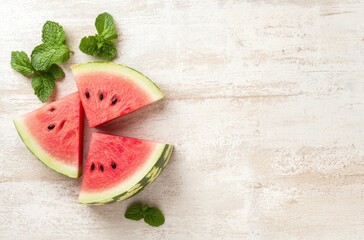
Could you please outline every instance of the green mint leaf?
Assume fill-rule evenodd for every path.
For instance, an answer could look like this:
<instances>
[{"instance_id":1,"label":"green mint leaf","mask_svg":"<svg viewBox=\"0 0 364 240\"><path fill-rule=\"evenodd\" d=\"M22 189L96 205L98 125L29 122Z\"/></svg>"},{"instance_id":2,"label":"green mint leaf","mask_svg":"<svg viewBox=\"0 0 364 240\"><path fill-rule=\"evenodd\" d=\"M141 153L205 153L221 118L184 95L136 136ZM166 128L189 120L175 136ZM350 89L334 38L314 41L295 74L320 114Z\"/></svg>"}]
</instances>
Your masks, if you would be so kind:
<instances>
[{"instance_id":1,"label":"green mint leaf","mask_svg":"<svg viewBox=\"0 0 364 240\"><path fill-rule=\"evenodd\" d=\"M29 58L25 52L21 51L13 51L11 54L11 67L26 77L30 77L34 75L35 73L35 69L32 67L31 62Z\"/></svg>"},{"instance_id":2,"label":"green mint leaf","mask_svg":"<svg viewBox=\"0 0 364 240\"><path fill-rule=\"evenodd\" d=\"M52 76L54 80L59 80L64 78L65 76L65 74L61 67L60 68L57 64L53 64L49 69L47 72L48 73Z\"/></svg>"},{"instance_id":3,"label":"green mint leaf","mask_svg":"<svg viewBox=\"0 0 364 240\"><path fill-rule=\"evenodd\" d=\"M109 60L109 61L116 57L117 53L117 51L114 45L106 42L104 42L101 47L96 53L97 56L105 60Z\"/></svg>"},{"instance_id":4,"label":"green mint leaf","mask_svg":"<svg viewBox=\"0 0 364 240\"><path fill-rule=\"evenodd\" d=\"M43 44L36 46L31 55L31 62L33 66L36 70L45 71L46 71L54 64L59 64L64 62L68 60L70 56L70 52L69 48L65 45L64 44L60 45L56 45L51 43L43 43Z\"/></svg>"},{"instance_id":5,"label":"green mint leaf","mask_svg":"<svg viewBox=\"0 0 364 240\"><path fill-rule=\"evenodd\" d=\"M95 23L95 26L99 35L105 39L109 40L113 40L117 39L117 36L115 24L113 17L108 13L105 12L97 16Z\"/></svg>"},{"instance_id":6,"label":"green mint leaf","mask_svg":"<svg viewBox=\"0 0 364 240\"><path fill-rule=\"evenodd\" d=\"M98 50L97 40L95 36L93 36L83 37L80 43L79 48L83 53L90 55L96 55L96 54Z\"/></svg>"},{"instance_id":7,"label":"green mint leaf","mask_svg":"<svg viewBox=\"0 0 364 240\"><path fill-rule=\"evenodd\" d=\"M51 95L55 88L55 85L53 77L47 74L44 74L40 75L33 77L32 82L32 86L34 90L34 94L38 97L41 102L46 102L47 100Z\"/></svg>"},{"instance_id":8,"label":"green mint leaf","mask_svg":"<svg viewBox=\"0 0 364 240\"><path fill-rule=\"evenodd\" d=\"M57 45L61 45L65 43L65 32L62 26L56 22L48 21L44 24L42 32L42 41L45 43L52 43Z\"/></svg>"},{"instance_id":9,"label":"green mint leaf","mask_svg":"<svg viewBox=\"0 0 364 240\"><path fill-rule=\"evenodd\" d=\"M125 213L125 218L138 221L139 219L140 221L143 217L143 213L142 206L139 202L128 207L127 211Z\"/></svg>"},{"instance_id":10,"label":"green mint leaf","mask_svg":"<svg viewBox=\"0 0 364 240\"><path fill-rule=\"evenodd\" d=\"M164 224L165 220L163 213L157 208L153 207L149 207L145 212L144 221L148 224L152 226L157 227L163 224Z\"/></svg>"}]
</instances>

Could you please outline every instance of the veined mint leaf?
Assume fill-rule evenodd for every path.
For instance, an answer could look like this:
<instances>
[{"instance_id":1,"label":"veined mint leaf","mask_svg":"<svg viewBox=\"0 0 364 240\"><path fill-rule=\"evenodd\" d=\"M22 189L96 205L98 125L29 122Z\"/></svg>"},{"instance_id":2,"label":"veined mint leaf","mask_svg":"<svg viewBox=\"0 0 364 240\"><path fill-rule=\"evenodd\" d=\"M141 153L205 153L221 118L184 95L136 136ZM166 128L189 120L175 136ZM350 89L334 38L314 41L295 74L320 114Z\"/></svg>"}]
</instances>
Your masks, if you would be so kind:
<instances>
[{"instance_id":1,"label":"veined mint leaf","mask_svg":"<svg viewBox=\"0 0 364 240\"><path fill-rule=\"evenodd\" d=\"M55 88L55 84L53 79L52 76L51 76L47 74L42 74L44 75L40 75L33 77L32 84L33 90L34 88L34 93L41 101L42 102L46 102L49 97L50 97L52 93Z\"/></svg>"},{"instance_id":2,"label":"veined mint leaf","mask_svg":"<svg viewBox=\"0 0 364 240\"><path fill-rule=\"evenodd\" d=\"M98 50L97 40L95 36L90 36L82 38L81 43L80 41L79 49L86 54L91 55L96 55L96 54Z\"/></svg>"},{"instance_id":3,"label":"veined mint leaf","mask_svg":"<svg viewBox=\"0 0 364 240\"><path fill-rule=\"evenodd\" d=\"M68 60L70 56L70 52L69 48L65 45L64 44L60 45L56 45L51 43L43 43L43 44L36 46L31 55L31 62L33 66L36 70L46 71L54 64L59 64L64 62Z\"/></svg>"},{"instance_id":4,"label":"veined mint leaf","mask_svg":"<svg viewBox=\"0 0 364 240\"><path fill-rule=\"evenodd\" d=\"M143 213L142 206L139 202L128 207L127 211L125 213L125 218L138 221L139 220L143 218Z\"/></svg>"},{"instance_id":5,"label":"veined mint leaf","mask_svg":"<svg viewBox=\"0 0 364 240\"><path fill-rule=\"evenodd\" d=\"M52 76L54 80L59 80L64 78L65 76L65 74L62 68L56 64L53 64L49 69L47 72L48 73Z\"/></svg>"},{"instance_id":6,"label":"veined mint leaf","mask_svg":"<svg viewBox=\"0 0 364 240\"><path fill-rule=\"evenodd\" d=\"M146 223L152 226L157 227L165 223L165 219L162 212L157 208L153 207L149 207L146 211L145 213L144 220Z\"/></svg>"},{"instance_id":7,"label":"veined mint leaf","mask_svg":"<svg viewBox=\"0 0 364 240\"><path fill-rule=\"evenodd\" d=\"M57 45L61 45L65 43L65 33L63 27L59 24L55 22L49 21L48 21L44 24L42 32L42 41L45 43L52 43Z\"/></svg>"},{"instance_id":8,"label":"veined mint leaf","mask_svg":"<svg viewBox=\"0 0 364 240\"><path fill-rule=\"evenodd\" d=\"M115 40L117 37L116 29L114 20L112 16L108 13L105 12L97 16L95 23L95 26L99 35L108 40Z\"/></svg>"},{"instance_id":9,"label":"veined mint leaf","mask_svg":"<svg viewBox=\"0 0 364 240\"><path fill-rule=\"evenodd\" d=\"M13 51L11 54L11 67L26 77L30 77L34 75L35 73L35 69L32 67L31 62L29 58L25 52L21 51Z\"/></svg>"},{"instance_id":10,"label":"veined mint leaf","mask_svg":"<svg viewBox=\"0 0 364 240\"><path fill-rule=\"evenodd\" d=\"M96 51L96 55L105 60L109 60L109 61L116 57L117 53L117 51L114 45L104 42L100 49L98 49L97 53Z\"/></svg>"}]
</instances>

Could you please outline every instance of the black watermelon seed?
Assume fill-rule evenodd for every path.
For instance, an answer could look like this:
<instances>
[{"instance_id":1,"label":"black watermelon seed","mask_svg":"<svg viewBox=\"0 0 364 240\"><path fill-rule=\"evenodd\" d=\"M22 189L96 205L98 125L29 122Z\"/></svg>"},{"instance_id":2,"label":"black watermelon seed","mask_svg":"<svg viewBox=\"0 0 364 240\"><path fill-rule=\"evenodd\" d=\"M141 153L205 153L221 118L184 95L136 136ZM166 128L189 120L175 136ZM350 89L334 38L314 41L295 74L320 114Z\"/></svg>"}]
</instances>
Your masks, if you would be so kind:
<instances>
[{"instance_id":1,"label":"black watermelon seed","mask_svg":"<svg viewBox=\"0 0 364 240\"><path fill-rule=\"evenodd\" d=\"M50 124L48 127L49 130L51 130L56 126L54 124Z\"/></svg>"},{"instance_id":2,"label":"black watermelon seed","mask_svg":"<svg viewBox=\"0 0 364 240\"><path fill-rule=\"evenodd\" d=\"M90 93L87 91L85 94L86 98L90 98Z\"/></svg>"},{"instance_id":3,"label":"black watermelon seed","mask_svg":"<svg viewBox=\"0 0 364 240\"><path fill-rule=\"evenodd\" d=\"M115 105L117 101L117 98L115 96L112 100L112 105Z\"/></svg>"},{"instance_id":4,"label":"black watermelon seed","mask_svg":"<svg viewBox=\"0 0 364 240\"><path fill-rule=\"evenodd\" d=\"M91 170L92 172L95 168L95 164L93 162L91 166Z\"/></svg>"},{"instance_id":5,"label":"black watermelon seed","mask_svg":"<svg viewBox=\"0 0 364 240\"><path fill-rule=\"evenodd\" d=\"M111 165L113 169L116 169L116 163L114 162L113 161Z\"/></svg>"},{"instance_id":6,"label":"black watermelon seed","mask_svg":"<svg viewBox=\"0 0 364 240\"><path fill-rule=\"evenodd\" d=\"M48 110L51 112L52 112L56 109L53 107Z\"/></svg>"},{"instance_id":7,"label":"black watermelon seed","mask_svg":"<svg viewBox=\"0 0 364 240\"><path fill-rule=\"evenodd\" d=\"M103 172L104 170L104 166L102 165L100 165L100 171Z\"/></svg>"},{"instance_id":8,"label":"black watermelon seed","mask_svg":"<svg viewBox=\"0 0 364 240\"><path fill-rule=\"evenodd\" d=\"M99 95L99 99L102 100L103 100L104 97L102 91Z\"/></svg>"}]
</instances>

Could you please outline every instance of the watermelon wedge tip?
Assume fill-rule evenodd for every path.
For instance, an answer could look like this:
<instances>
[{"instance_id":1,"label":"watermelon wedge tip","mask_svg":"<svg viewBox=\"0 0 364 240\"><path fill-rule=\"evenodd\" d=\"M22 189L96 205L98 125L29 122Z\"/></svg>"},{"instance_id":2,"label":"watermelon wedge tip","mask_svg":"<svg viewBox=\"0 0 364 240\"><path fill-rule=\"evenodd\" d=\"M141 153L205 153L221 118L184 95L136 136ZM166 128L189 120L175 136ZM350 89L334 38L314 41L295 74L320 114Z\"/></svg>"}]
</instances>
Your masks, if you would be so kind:
<instances>
[{"instance_id":1,"label":"watermelon wedge tip","mask_svg":"<svg viewBox=\"0 0 364 240\"><path fill-rule=\"evenodd\" d=\"M92 62L78 64L71 67L80 95L81 100L83 105L88 123L90 127L96 127L100 125L139 109L164 98L163 94L157 86L147 77L136 70L123 65L110 62Z\"/></svg>"},{"instance_id":2,"label":"watermelon wedge tip","mask_svg":"<svg viewBox=\"0 0 364 240\"><path fill-rule=\"evenodd\" d=\"M83 124L83 111L78 92L76 92L54 102L48 104L13 121L17 131L25 145L39 160L52 169L60 173L73 178L78 178L82 172Z\"/></svg>"}]
</instances>

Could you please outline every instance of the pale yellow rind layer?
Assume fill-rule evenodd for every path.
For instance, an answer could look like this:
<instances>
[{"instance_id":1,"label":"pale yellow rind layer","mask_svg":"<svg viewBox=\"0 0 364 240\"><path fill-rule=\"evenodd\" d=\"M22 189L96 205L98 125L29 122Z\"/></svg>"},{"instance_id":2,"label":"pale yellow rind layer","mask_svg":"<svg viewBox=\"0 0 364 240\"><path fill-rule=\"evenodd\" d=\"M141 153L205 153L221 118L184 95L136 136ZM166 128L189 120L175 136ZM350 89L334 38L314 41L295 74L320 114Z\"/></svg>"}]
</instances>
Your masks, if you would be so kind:
<instances>
[{"instance_id":1,"label":"pale yellow rind layer","mask_svg":"<svg viewBox=\"0 0 364 240\"><path fill-rule=\"evenodd\" d=\"M136 70L127 66L110 62L91 62L87 63L82 63L71 66L71 71L72 69L73 74L76 78L83 74L89 74L93 72L106 72L122 76L127 79L139 86L139 88L143 89L146 94L154 101L160 100L164 98L164 96L160 89L147 77Z\"/></svg>"},{"instance_id":2,"label":"pale yellow rind layer","mask_svg":"<svg viewBox=\"0 0 364 240\"><path fill-rule=\"evenodd\" d=\"M136 185L140 180L144 178L146 173L147 173L152 169L159 159L166 145L167 144L158 143L148 159L138 171L133 175L129 178L113 188L95 193L93 192L82 192L81 190L78 201L83 204L96 203L102 204L108 202L114 197L120 193L127 191Z\"/></svg>"},{"instance_id":3,"label":"pale yellow rind layer","mask_svg":"<svg viewBox=\"0 0 364 240\"><path fill-rule=\"evenodd\" d=\"M53 157L41 148L40 144L33 138L28 128L25 126L23 118L20 118L13 121L18 133L26 146L39 160L52 169L60 173L72 178L77 178L80 176L79 172L78 167L70 165L65 164L60 160Z\"/></svg>"}]
</instances>

